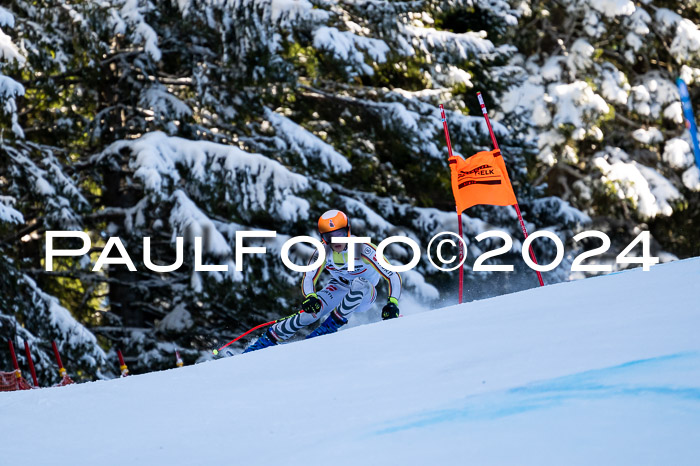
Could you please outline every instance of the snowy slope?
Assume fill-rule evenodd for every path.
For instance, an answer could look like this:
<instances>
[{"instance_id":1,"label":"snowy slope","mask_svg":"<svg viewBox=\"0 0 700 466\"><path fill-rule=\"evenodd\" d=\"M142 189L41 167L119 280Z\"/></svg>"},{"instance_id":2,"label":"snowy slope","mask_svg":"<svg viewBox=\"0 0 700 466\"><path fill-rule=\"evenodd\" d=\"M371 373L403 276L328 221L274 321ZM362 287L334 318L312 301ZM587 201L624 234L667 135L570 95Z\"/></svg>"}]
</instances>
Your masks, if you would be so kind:
<instances>
[{"instance_id":1,"label":"snowy slope","mask_svg":"<svg viewBox=\"0 0 700 466\"><path fill-rule=\"evenodd\" d=\"M0 394L0 412L6 426L0 438L2 464L55 465L288 465L567 464L697 465L700 457L700 302L696 288L700 282L700 258L663 265L547 287L345 330L333 335L179 369L109 381L36 391Z\"/></svg>"}]
</instances>

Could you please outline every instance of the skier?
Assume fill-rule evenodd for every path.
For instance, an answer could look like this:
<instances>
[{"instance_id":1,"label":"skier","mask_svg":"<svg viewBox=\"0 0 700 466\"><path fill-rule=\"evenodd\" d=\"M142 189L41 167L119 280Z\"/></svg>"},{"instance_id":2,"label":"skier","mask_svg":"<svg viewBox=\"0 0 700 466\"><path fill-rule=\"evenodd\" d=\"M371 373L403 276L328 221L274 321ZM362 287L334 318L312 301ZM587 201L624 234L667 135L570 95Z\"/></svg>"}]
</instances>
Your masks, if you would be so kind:
<instances>
[{"instance_id":1,"label":"skier","mask_svg":"<svg viewBox=\"0 0 700 466\"><path fill-rule=\"evenodd\" d=\"M310 338L336 332L339 328L348 323L348 317L351 313L365 311L373 304L376 298L375 288L381 276L387 281L389 289L388 303L382 309L383 320L399 317L398 301L401 291L401 279L399 274L385 269L377 262L376 247L372 243L356 244L331 243L332 237L350 237L350 223L346 214L338 210L329 210L319 218L318 227L326 254L325 263L312 273L304 273L301 284L302 292L305 297L301 305L302 310L274 324L254 343L247 348L244 353L261 349L275 345L280 341L289 339L299 330L327 316L324 322L305 338ZM325 287L317 292L315 286L324 268L330 273L331 279ZM354 271L348 271L348 247L355 247L354 264ZM312 257L309 263L314 262L318 256L318 250Z\"/></svg>"}]
</instances>

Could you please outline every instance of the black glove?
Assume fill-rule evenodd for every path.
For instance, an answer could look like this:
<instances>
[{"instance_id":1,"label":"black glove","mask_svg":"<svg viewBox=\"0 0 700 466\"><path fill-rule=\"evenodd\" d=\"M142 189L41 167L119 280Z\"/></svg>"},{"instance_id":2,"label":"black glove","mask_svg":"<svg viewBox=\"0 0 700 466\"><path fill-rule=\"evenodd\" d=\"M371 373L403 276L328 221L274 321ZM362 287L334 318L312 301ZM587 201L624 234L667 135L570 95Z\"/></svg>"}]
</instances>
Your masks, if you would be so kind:
<instances>
[{"instance_id":1,"label":"black glove","mask_svg":"<svg viewBox=\"0 0 700 466\"><path fill-rule=\"evenodd\" d=\"M313 293L308 295L301 305L302 309L305 313L314 314L320 312L322 305L321 301L317 297L315 293Z\"/></svg>"},{"instance_id":2,"label":"black glove","mask_svg":"<svg viewBox=\"0 0 700 466\"><path fill-rule=\"evenodd\" d=\"M399 308L394 302L390 301L383 307L382 312L382 319L385 320L391 319L399 317Z\"/></svg>"}]
</instances>

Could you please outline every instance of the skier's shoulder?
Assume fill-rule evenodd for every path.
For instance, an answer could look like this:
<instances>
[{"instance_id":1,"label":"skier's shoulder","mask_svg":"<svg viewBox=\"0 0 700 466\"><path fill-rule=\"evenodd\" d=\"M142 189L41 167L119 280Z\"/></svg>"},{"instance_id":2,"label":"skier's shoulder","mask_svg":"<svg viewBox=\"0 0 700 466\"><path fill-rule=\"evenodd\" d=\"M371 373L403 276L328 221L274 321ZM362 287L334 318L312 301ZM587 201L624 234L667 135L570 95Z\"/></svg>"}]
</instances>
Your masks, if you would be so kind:
<instances>
[{"instance_id":1,"label":"skier's shoulder","mask_svg":"<svg viewBox=\"0 0 700 466\"><path fill-rule=\"evenodd\" d=\"M376 253L377 247L374 243L370 242L365 242L363 243L359 243L358 245L360 252L361 256L366 260L376 260Z\"/></svg>"},{"instance_id":2,"label":"skier's shoulder","mask_svg":"<svg viewBox=\"0 0 700 466\"><path fill-rule=\"evenodd\" d=\"M360 251L363 262L367 264L372 263L375 267L379 267L387 273L390 274L392 273L386 271L383 266L380 265L377 259L377 246L371 242L357 244L361 247ZM386 256L382 256L382 259L388 263Z\"/></svg>"}]
</instances>

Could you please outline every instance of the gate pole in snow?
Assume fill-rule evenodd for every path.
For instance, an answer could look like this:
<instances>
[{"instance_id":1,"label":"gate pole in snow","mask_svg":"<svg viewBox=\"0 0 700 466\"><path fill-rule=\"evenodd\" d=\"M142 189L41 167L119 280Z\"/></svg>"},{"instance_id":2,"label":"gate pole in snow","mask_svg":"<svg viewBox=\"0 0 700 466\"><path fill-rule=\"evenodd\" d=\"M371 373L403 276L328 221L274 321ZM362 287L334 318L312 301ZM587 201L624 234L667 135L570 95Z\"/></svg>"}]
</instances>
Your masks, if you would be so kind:
<instances>
[{"instance_id":1,"label":"gate pole in snow","mask_svg":"<svg viewBox=\"0 0 700 466\"><path fill-rule=\"evenodd\" d=\"M500 150L493 130L490 121L483 98L480 92L477 92L477 97L491 137L495 150ZM525 239L527 239L528 235L517 201L514 205L519 221L522 230L524 234ZM535 264L538 264L531 244L529 250L530 256ZM536 270L540 286L545 286L540 272Z\"/></svg>"},{"instance_id":2,"label":"gate pole in snow","mask_svg":"<svg viewBox=\"0 0 700 466\"><path fill-rule=\"evenodd\" d=\"M21 372L19 368L13 343L11 339L9 340L8 341L10 350L12 358L14 370L14 371L19 386L19 379L21 379Z\"/></svg>"},{"instance_id":3,"label":"gate pole in snow","mask_svg":"<svg viewBox=\"0 0 700 466\"><path fill-rule=\"evenodd\" d=\"M121 350L117 350L117 352L119 360L120 365L121 377L125 377L129 375L129 372L126 364L125 363Z\"/></svg>"},{"instance_id":4,"label":"gate pole in snow","mask_svg":"<svg viewBox=\"0 0 700 466\"><path fill-rule=\"evenodd\" d=\"M59 376L60 376L62 380L66 375L66 370L63 365L62 362L58 349L57 345L55 341L52 341L52 345L54 353L57 363L59 367Z\"/></svg>"},{"instance_id":5,"label":"gate pole in snow","mask_svg":"<svg viewBox=\"0 0 700 466\"><path fill-rule=\"evenodd\" d=\"M29 345L27 340L24 341L25 351L28 361L28 363L32 377L35 389L39 387L35 369L31 355Z\"/></svg>"},{"instance_id":6,"label":"gate pole in snow","mask_svg":"<svg viewBox=\"0 0 700 466\"><path fill-rule=\"evenodd\" d=\"M700 144L698 140L697 127L693 113L692 105L688 88L684 80L679 77L677 80L677 87L678 85L680 95L682 108L683 110L687 128L690 134L697 167L700 168Z\"/></svg>"},{"instance_id":7,"label":"gate pole in snow","mask_svg":"<svg viewBox=\"0 0 700 466\"><path fill-rule=\"evenodd\" d=\"M464 249L461 241L459 243L459 259L462 264L459 268L459 279L458 300L459 304L463 303L463 286L464 268L464 264L462 261L464 257ZM453 155L445 113L443 105L441 103L439 107L441 111L441 120L443 124L449 155L451 158ZM463 230L461 212L457 212L458 222L458 231L460 239L463 239Z\"/></svg>"}]
</instances>

